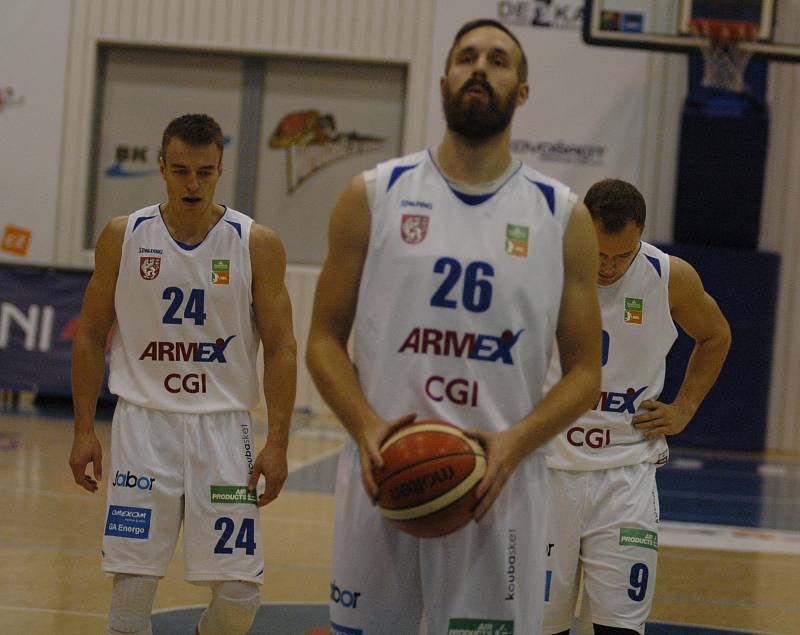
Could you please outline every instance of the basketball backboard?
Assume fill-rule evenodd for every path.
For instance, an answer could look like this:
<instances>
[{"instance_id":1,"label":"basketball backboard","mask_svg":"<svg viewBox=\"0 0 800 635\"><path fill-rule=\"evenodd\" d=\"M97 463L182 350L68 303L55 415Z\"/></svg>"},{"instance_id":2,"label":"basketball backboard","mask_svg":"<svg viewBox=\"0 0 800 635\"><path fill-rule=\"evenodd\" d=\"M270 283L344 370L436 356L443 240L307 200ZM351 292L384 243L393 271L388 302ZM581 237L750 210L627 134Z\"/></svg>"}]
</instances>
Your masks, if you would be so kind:
<instances>
[{"instance_id":1,"label":"basketball backboard","mask_svg":"<svg viewBox=\"0 0 800 635\"><path fill-rule=\"evenodd\" d=\"M698 19L732 20L751 24L755 35L752 41L740 41L740 48L770 59L795 62L800 61L800 3L795 0L586 0L583 36L587 44L680 52L700 49L708 43L707 38L692 34L692 21Z\"/></svg>"}]
</instances>

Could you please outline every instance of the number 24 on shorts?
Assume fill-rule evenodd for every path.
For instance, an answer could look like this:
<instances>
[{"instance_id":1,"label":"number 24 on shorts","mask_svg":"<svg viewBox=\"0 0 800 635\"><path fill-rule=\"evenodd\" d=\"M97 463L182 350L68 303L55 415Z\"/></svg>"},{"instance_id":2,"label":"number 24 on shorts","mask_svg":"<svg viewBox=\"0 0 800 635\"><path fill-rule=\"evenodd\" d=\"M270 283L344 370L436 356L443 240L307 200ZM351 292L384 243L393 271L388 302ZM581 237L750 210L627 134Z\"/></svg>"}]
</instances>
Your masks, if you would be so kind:
<instances>
[{"instance_id":1,"label":"number 24 on shorts","mask_svg":"<svg viewBox=\"0 0 800 635\"><path fill-rule=\"evenodd\" d=\"M215 522L214 529L223 532L214 549L214 554L232 554L234 549L245 549L246 555L254 555L256 549L255 530L255 522L253 518L243 518L232 548L227 546L229 541L235 530L235 524L234 520L228 517L220 517Z\"/></svg>"}]
</instances>

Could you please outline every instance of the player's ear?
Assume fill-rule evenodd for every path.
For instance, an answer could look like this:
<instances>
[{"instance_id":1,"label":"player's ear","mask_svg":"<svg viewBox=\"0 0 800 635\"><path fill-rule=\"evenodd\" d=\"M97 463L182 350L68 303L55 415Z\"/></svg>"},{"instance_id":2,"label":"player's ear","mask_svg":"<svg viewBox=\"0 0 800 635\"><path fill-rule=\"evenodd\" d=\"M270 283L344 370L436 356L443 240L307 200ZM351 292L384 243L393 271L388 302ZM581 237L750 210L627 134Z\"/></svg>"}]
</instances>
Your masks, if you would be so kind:
<instances>
[{"instance_id":1,"label":"player's ear","mask_svg":"<svg viewBox=\"0 0 800 635\"><path fill-rule=\"evenodd\" d=\"M166 178L166 167L164 157L162 153L159 157L159 167L162 178Z\"/></svg>"},{"instance_id":2,"label":"player's ear","mask_svg":"<svg viewBox=\"0 0 800 635\"><path fill-rule=\"evenodd\" d=\"M527 82L522 82L518 88L517 101L517 105L518 107L522 105L527 101L529 94L530 89Z\"/></svg>"}]
</instances>

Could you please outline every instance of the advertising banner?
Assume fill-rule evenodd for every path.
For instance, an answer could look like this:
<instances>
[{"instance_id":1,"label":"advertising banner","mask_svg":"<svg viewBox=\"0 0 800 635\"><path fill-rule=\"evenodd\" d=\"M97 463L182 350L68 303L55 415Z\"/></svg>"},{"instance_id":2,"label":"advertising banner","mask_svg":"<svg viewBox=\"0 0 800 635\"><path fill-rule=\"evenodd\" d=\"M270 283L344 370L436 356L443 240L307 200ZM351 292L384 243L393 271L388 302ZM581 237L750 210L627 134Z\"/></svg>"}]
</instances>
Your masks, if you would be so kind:
<instances>
[{"instance_id":1,"label":"advertising banner","mask_svg":"<svg viewBox=\"0 0 800 635\"><path fill-rule=\"evenodd\" d=\"M437 144L445 128L438 85L453 37L463 23L476 18L492 18L506 25L519 38L528 59L530 94L529 101L515 112L512 131L512 153L533 167L566 183L582 197L592 183L608 176L638 182L645 109L645 86L647 54L588 46L581 39L584 0L462 0L457 3L438 0L434 31L430 85L432 89L428 112L428 143Z\"/></svg>"},{"instance_id":2,"label":"advertising banner","mask_svg":"<svg viewBox=\"0 0 800 635\"><path fill-rule=\"evenodd\" d=\"M68 271L43 268L0 266L0 389L34 392L51 395L71 395L70 378L71 349L84 291L90 276L90 272Z\"/></svg>"},{"instance_id":3,"label":"advertising banner","mask_svg":"<svg viewBox=\"0 0 800 635\"><path fill-rule=\"evenodd\" d=\"M3 0L0 12L0 193L0 262L52 264L54 255L54 241L67 52L70 1L66 0Z\"/></svg>"}]
</instances>

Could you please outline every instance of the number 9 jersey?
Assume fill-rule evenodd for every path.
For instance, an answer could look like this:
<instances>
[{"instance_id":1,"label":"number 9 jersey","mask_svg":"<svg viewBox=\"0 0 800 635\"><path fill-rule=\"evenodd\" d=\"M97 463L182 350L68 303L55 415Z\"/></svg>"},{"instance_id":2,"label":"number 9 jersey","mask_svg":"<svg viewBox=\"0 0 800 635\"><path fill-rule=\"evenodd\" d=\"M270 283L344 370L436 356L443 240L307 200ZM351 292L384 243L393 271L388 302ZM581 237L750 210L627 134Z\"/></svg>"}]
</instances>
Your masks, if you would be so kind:
<instances>
[{"instance_id":1,"label":"number 9 jersey","mask_svg":"<svg viewBox=\"0 0 800 635\"><path fill-rule=\"evenodd\" d=\"M259 383L256 363L259 340L253 314L249 238L252 219L228 207L200 244L188 245L177 241L170 235L157 204L137 211L129 216L123 244L115 297L116 322L113 331L109 385L111 392L132 404L157 410L199 414L216 412L248 410L256 406L259 398Z\"/></svg>"}]
</instances>

